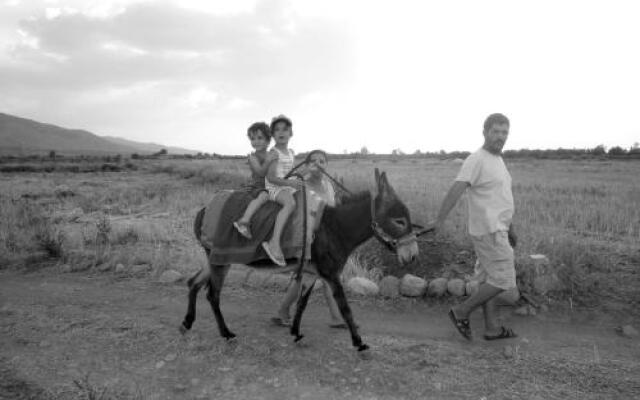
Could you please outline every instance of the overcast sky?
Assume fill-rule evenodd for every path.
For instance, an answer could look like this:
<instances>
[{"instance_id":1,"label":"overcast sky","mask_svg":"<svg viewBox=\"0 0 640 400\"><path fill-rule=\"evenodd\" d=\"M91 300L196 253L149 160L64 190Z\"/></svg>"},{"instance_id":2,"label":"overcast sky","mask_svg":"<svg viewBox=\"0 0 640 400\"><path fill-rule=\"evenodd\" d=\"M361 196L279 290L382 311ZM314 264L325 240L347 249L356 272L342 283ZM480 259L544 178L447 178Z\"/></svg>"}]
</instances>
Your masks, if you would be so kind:
<instances>
[{"instance_id":1,"label":"overcast sky","mask_svg":"<svg viewBox=\"0 0 640 400\"><path fill-rule=\"evenodd\" d=\"M482 144L482 120L491 112L503 112L513 121L507 148L593 147L599 144L629 146L640 139L640 7L636 1L378 1L308 0L220 1L0 0L0 111L72 128L83 128L96 133L226 154L245 154L251 150L245 134L248 125L283 112L294 120L294 135L290 146L299 152L321 147L331 152L354 151L364 146L374 152L406 151L473 150Z\"/></svg>"}]
</instances>

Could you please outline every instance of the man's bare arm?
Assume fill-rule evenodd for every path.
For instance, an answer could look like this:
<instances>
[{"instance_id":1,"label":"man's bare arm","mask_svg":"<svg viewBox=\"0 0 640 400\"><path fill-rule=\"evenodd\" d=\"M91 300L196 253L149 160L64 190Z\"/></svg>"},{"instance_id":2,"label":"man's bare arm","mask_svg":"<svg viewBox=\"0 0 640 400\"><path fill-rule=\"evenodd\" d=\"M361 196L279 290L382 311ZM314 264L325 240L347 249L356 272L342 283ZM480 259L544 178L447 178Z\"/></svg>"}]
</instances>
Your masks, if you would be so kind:
<instances>
[{"instance_id":1,"label":"man's bare arm","mask_svg":"<svg viewBox=\"0 0 640 400\"><path fill-rule=\"evenodd\" d=\"M436 230L440 230L446 218L452 209L457 203L459 199L465 191L470 185L468 182L456 181L451 187L448 192L443 201L435 223Z\"/></svg>"}]
</instances>

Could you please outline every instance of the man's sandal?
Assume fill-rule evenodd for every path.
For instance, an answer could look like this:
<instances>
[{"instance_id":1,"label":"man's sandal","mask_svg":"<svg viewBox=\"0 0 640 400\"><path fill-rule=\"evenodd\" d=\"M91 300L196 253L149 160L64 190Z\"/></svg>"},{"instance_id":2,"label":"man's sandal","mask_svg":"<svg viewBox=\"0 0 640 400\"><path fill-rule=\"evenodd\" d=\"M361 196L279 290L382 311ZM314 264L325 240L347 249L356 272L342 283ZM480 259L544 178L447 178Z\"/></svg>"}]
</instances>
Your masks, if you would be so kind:
<instances>
[{"instance_id":1,"label":"man's sandal","mask_svg":"<svg viewBox=\"0 0 640 400\"><path fill-rule=\"evenodd\" d=\"M448 314L450 318L457 330L464 338L468 340L472 340L472 332L470 327L470 323L468 319L458 319L452 309L450 309Z\"/></svg>"},{"instance_id":2,"label":"man's sandal","mask_svg":"<svg viewBox=\"0 0 640 400\"><path fill-rule=\"evenodd\" d=\"M500 329L500 333L496 335L484 335L484 339L489 341L502 339L513 338L517 337L517 335L512 329L501 326Z\"/></svg>"}]
</instances>

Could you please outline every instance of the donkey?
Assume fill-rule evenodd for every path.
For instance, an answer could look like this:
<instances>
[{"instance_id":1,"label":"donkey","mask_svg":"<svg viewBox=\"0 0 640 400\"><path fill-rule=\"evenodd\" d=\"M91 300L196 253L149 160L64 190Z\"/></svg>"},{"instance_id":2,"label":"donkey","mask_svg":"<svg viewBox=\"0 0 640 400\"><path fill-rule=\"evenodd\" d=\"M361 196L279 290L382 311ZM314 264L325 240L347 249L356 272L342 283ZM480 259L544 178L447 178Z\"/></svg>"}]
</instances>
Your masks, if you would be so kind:
<instances>
[{"instance_id":1,"label":"donkey","mask_svg":"<svg viewBox=\"0 0 640 400\"><path fill-rule=\"evenodd\" d=\"M343 268L349 256L355 248L370 238L374 236L388 248L396 253L399 263L404 264L412 262L419 253L416 238L408 209L398 197L389 183L385 171L380 174L376 168L375 173L377 192L375 198L367 191L345 198L343 202L335 207L327 207L323 214L311 248L311 259L315 262L317 274L325 280L330 286L343 318L348 326L351 336L353 346L359 351L367 350L369 346L364 344L359 334L340 279ZM237 336L227 327L220 309L220 294L229 265L209 265L202 269L188 280L189 294L188 310L180 327L181 332L185 333L190 330L195 319L196 302L198 291L203 287L208 286L207 298L211 305L221 337L231 339ZM298 299L297 308L291 331L297 341L303 337L299 334L300 321L313 285ZM196 234L199 238L204 209L198 213L194 226ZM211 250L204 248L208 258Z\"/></svg>"}]
</instances>

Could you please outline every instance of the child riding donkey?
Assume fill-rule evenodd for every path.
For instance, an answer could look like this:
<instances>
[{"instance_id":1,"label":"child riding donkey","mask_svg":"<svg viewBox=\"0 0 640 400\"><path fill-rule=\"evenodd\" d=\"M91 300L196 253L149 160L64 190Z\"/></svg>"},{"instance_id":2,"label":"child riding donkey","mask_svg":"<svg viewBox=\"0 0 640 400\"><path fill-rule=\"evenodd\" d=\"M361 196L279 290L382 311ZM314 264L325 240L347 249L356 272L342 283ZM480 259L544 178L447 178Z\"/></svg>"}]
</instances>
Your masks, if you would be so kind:
<instances>
[{"instance_id":1,"label":"child riding donkey","mask_svg":"<svg viewBox=\"0 0 640 400\"><path fill-rule=\"evenodd\" d=\"M282 206L276 218L271 239L262 243L262 247L273 262L280 266L285 266L286 262L280 244L281 237L286 223L296 206L294 194L297 190L304 188L304 182L292 179L285 179L286 174L294 167L294 151L288 148L289 140L293 134L291 120L282 114L272 119L270 130L275 143L262 164L255 163L255 167L250 161L252 172L257 176L264 172L266 166L265 186L267 193L260 192L247 208L244 214L234 225L240 234L249 239L252 237L249 225L252 215L268 200L275 201Z\"/></svg>"}]
</instances>

